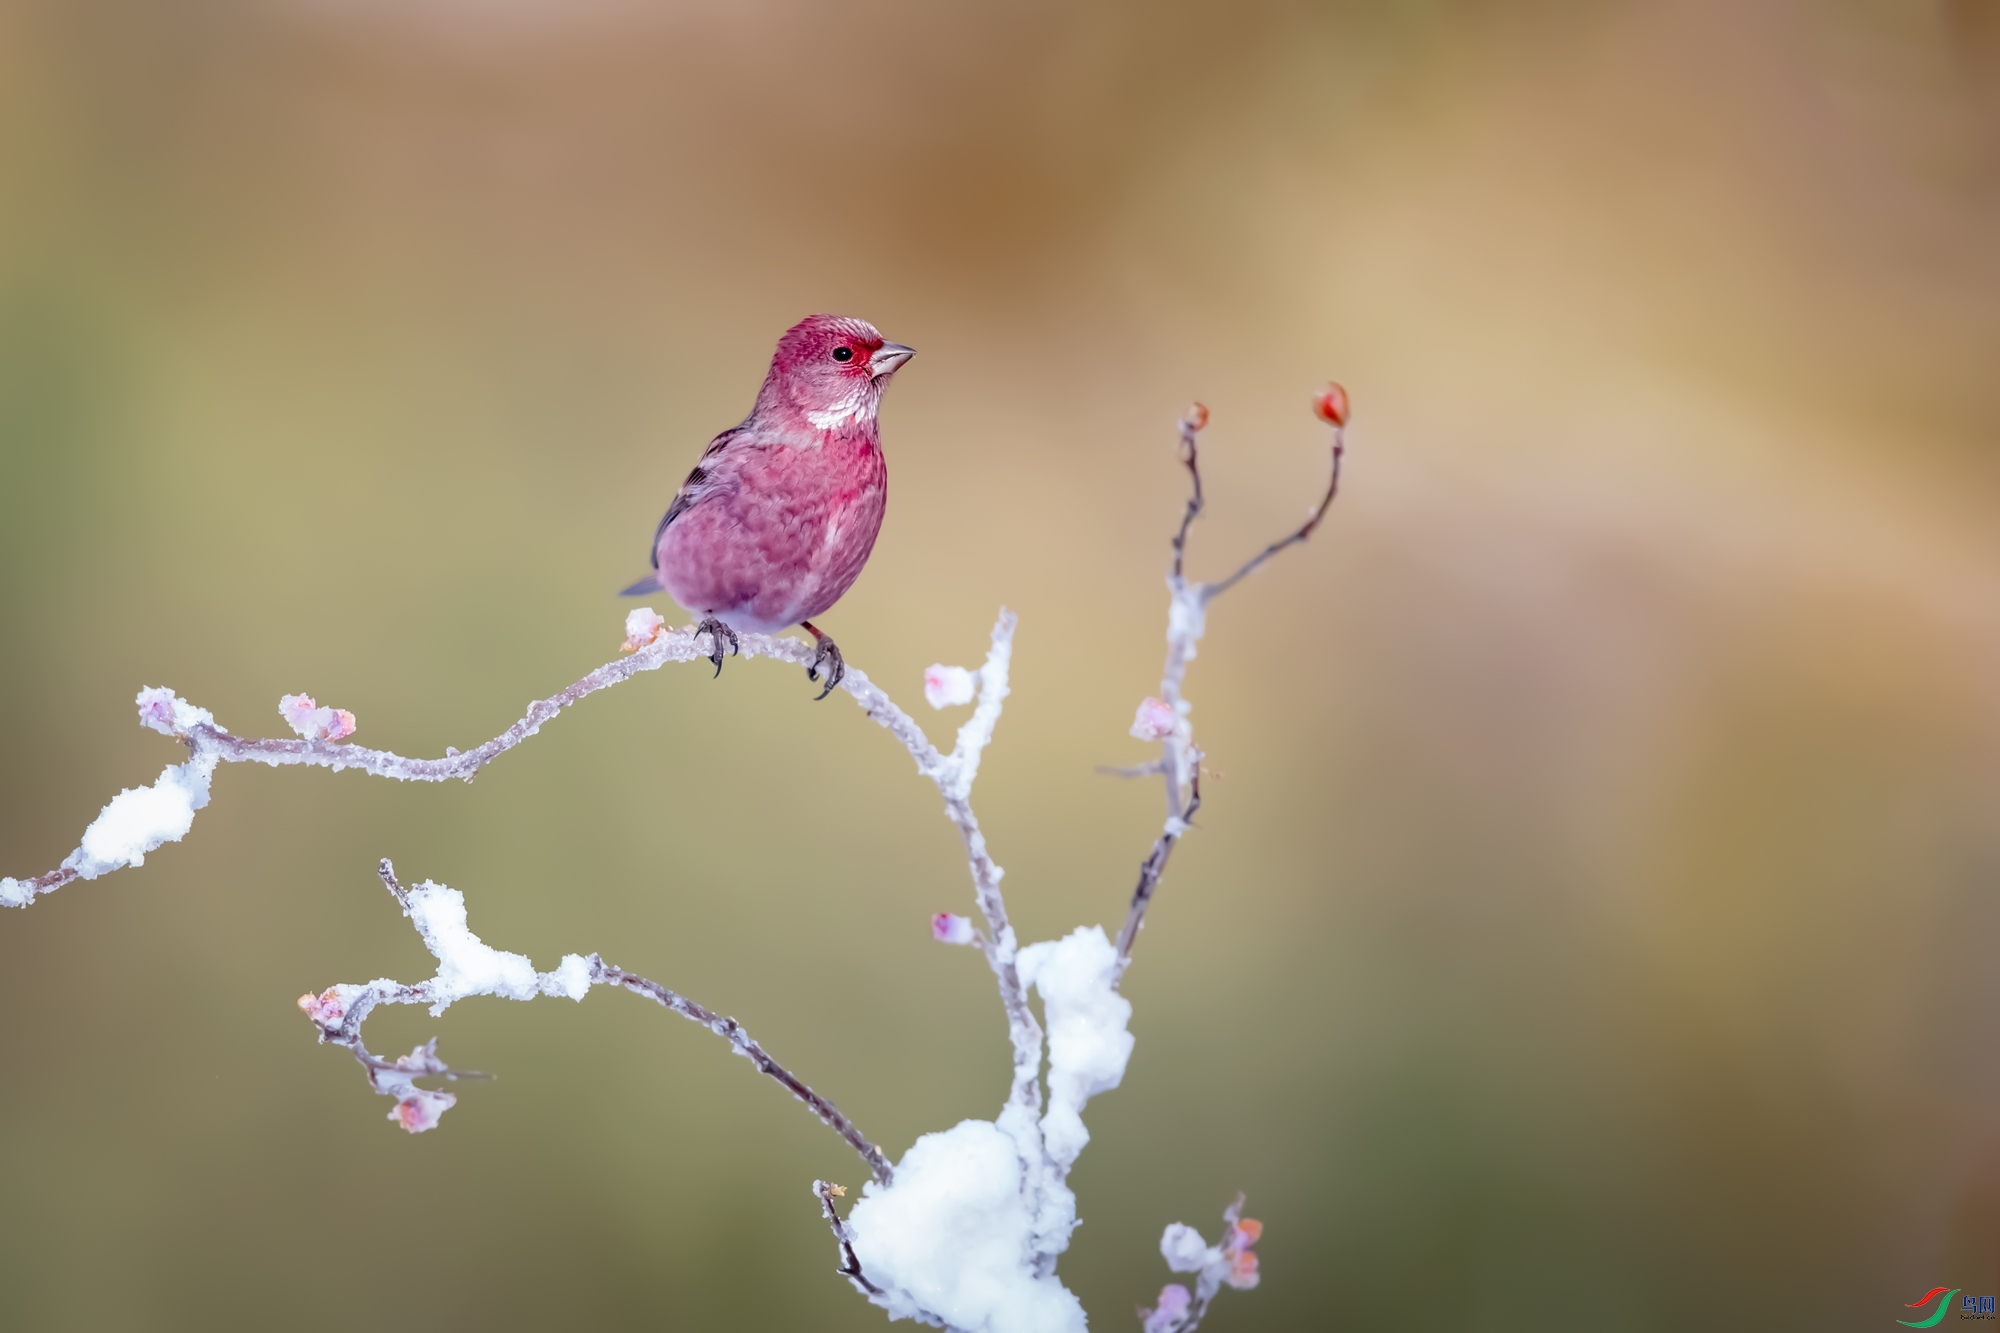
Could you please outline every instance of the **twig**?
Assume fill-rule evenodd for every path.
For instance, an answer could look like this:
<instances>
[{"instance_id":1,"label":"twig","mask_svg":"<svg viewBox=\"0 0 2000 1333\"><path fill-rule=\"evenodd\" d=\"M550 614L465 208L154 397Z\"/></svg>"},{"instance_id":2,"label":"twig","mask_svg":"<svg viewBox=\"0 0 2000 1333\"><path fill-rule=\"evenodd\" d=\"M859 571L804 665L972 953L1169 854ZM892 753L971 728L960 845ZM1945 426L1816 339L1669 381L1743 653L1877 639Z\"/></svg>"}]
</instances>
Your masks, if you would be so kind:
<instances>
[{"instance_id":1,"label":"twig","mask_svg":"<svg viewBox=\"0 0 2000 1333\"><path fill-rule=\"evenodd\" d=\"M535 973L524 958L496 954L468 932L463 940L442 938L420 913L430 905L430 895L457 893L436 885L403 887L386 857L378 866L378 875L408 916L415 918L426 945L440 960L439 976L410 986L383 979L361 986L336 986L317 996L302 996L300 1004L319 1031L320 1041L348 1049L370 1073L370 1082L379 1091L398 1096L400 1110L412 1096L420 1100L416 1111L404 1117L405 1128L429 1128L451 1103L447 1095L416 1089L409 1079L418 1076L485 1077L454 1072L436 1058L434 1042L392 1062L370 1054L361 1041L361 1027L374 1007L383 1004L428 1004L437 1013L454 1001L476 994L505 994L530 999L536 994L566 994L579 1000L591 985L613 985L645 997L715 1033L805 1105L859 1154L876 1180L886 1185L893 1180L893 1169L883 1153L839 1109L777 1062L736 1022L660 984L606 963L595 953L575 959L585 972L580 980L561 972ZM493 957L517 962L532 975L532 990L504 990L501 982L454 989L444 982L448 972L490 975L504 969L480 965ZM460 954L471 960L471 967L459 961Z\"/></svg>"},{"instance_id":2,"label":"twig","mask_svg":"<svg viewBox=\"0 0 2000 1333\"><path fill-rule=\"evenodd\" d=\"M882 1289L866 1279L852 1245L852 1234L832 1203L836 1193L844 1193L840 1186L816 1179L813 1183L813 1192L821 1202L823 1213L833 1232L842 1256L842 1264L838 1271L863 1292L870 1295L882 1295Z\"/></svg>"},{"instance_id":3,"label":"twig","mask_svg":"<svg viewBox=\"0 0 2000 1333\"><path fill-rule=\"evenodd\" d=\"M1174 731L1162 737L1160 759L1131 769L1099 769L1131 776L1157 772L1164 777L1167 815L1163 831L1140 870L1126 920L1117 940L1120 973L1128 965L1139 931L1172 852L1200 804L1200 753L1194 746L1182 689L1187 669L1204 634L1206 606L1277 553L1310 537L1337 495L1344 449L1345 395L1341 390L1337 412L1322 400L1315 408L1332 426L1330 481L1324 496L1300 528L1271 544L1219 583L1189 582L1184 573L1187 540L1192 523L1203 511L1205 503L1196 436L1208 421L1207 409L1196 403L1179 423L1180 457L1191 478L1191 494L1172 540L1173 562L1167 581L1170 593L1168 641L1160 698L1175 719Z\"/></svg>"},{"instance_id":4,"label":"twig","mask_svg":"<svg viewBox=\"0 0 2000 1333\"><path fill-rule=\"evenodd\" d=\"M749 1059L762 1073L777 1081L847 1142L867 1164L875 1179L885 1185L893 1181L893 1168L879 1148L869 1140L836 1107L771 1058L733 1019L716 1013L662 985L603 962L596 954L589 957L593 983L616 985L653 1000L664 1007L703 1026L728 1041L737 1053Z\"/></svg>"}]
</instances>

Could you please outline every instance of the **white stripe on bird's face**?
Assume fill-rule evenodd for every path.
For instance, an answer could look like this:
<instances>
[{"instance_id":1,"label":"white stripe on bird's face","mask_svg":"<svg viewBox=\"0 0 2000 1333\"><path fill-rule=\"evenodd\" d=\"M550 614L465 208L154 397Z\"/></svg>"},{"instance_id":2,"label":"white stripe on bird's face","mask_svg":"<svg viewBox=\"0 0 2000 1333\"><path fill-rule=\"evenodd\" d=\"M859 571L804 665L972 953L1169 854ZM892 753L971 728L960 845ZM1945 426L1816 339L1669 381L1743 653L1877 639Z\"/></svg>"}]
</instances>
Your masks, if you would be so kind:
<instances>
[{"instance_id":1,"label":"white stripe on bird's face","mask_svg":"<svg viewBox=\"0 0 2000 1333\"><path fill-rule=\"evenodd\" d=\"M806 412L806 419L815 427L822 430L833 430L850 419L861 421L872 419L877 413L877 394L871 392L873 385L859 383L852 392L824 409Z\"/></svg>"}]
</instances>

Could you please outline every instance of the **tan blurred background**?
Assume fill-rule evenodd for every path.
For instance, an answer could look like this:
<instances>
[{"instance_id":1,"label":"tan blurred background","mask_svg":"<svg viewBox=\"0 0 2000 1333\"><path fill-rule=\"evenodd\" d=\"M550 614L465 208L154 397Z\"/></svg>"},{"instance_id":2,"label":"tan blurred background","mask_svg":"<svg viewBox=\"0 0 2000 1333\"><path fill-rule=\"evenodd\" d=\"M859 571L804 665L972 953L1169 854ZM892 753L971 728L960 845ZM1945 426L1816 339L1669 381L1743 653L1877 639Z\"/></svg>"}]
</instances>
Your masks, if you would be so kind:
<instances>
[{"instance_id":1,"label":"tan blurred background","mask_svg":"<svg viewBox=\"0 0 2000 1333\"><path fill-rule=\"evenodd\" d=\"M1927 1288L2000 1289L2000 17L1992 0L1645 4L655 3L568 0L7 0L0 32L0 872L52 868L103 802L177 754L133 721L134 690L167 683L242 733L276 734L283 691L354 709L363 742L426 755L476 743L612 652L653 523L703 442L746 410L777 332L810 310L853 312L921 350L885 403L894 498L869 572L826 621L850 656L912 705L927 663L975 661L1000 603L1022 614L1014 693L978 793L1026 937L1119 918L1159 797L1091 772L1142 755L1123 730L1159 672L1166 539L1182 495L1170 423L1197 396L1214 410L1197 572L1218 572L1300 517L1324 467L1307 395L1331 374L1355 394L1348 488L1330 525L1219 605L1189 687L1219 779L1167 882L1128 983L1139 1045L1124 1087L1094 1103L1067 1280L1108 1330L1160 1288L1162 1225L1214 1222L1238 1187L1267 1226L1264 1287L1220 1302L1212 1329L1886 1329ZM956 839L906 758L844 701L816 705L794 669L670 670L589 702L467 787L417 789L317 771L229 768L187 842L0 919L0 1327L30 1329L880 1328L842 1281L807 1182L860 1179L846 1148L706 1034L626 996L385 1014L368 1031L379 1050L439 1035L447 1059L496 1072L427 1136L397 1133L347 1057L315 1046L292 998L336 981L426 974L426 956L372 876L378 856L467 892L475 931L541 962L590 948L731 1012L898 1155L917 1134L998 1108L1005 1035L978 959L928 942L925 916L970 902Z\"/></svg>"}]
</instances>

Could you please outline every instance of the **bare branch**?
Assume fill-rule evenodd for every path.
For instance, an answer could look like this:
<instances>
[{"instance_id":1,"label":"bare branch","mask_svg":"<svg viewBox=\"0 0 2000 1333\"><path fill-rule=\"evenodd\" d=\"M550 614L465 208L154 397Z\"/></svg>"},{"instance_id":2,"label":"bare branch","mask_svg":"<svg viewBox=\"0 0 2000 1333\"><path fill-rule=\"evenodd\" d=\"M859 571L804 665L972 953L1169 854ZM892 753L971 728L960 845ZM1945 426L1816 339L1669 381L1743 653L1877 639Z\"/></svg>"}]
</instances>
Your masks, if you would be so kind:
<instances>
[{"instance_id":1,"label":"bare branch","mask_svg":"<svg viewBox=\"0 0 2000 1333\"><path fill-rule=\"evenodd\" d=\"M759 1071L779 1083L838 1134L860 1155L876 1180L888 1185L893 1179L893 1168L879 1148L870 1141L833 1105L776 1062L733 1019L718 1014L660 984L607 964L594 954L590 956L593 983L616 985L651 999L666 1008L705 1027L728 1041L737 1053L749 1059Z\"/></svg>"},{"instance_id":2,"label":"bare branch","mask_svg":"<svg viewBox=\"0 0 2000 1333\"><path fill-rule=\"evenodd\" d=\"M1192 818L1201 805L1200 774L1200 758L1197 752L1191 777L1191 794L1182 816L1170 820L1141 869L1125 922L1119 933L1116 943L1121 973L1129 963L1132 950L1154 893L1172 852L1180 837L1191 825Z\"/></svg>"},{"instance_id":3,"label":"bare branch","mask_svg":"<svg viewBox=\"0 0 2000 1333\"><path fill-rule=\"evenodd\" d=\"M1196 403L1180 421L1181 459L1190 476L1192 491L1172 542L1173 564L1167 581L1170 592L1168 642L1160 699L1172 720L1171 731L1163 721L1160 734L1162 753L1153 763L1126 770L1104 770L1130 776L1156 772L1164 777L1167 815L1163 830L1141 869L1128 912L1117 941L1120 972L1127 966L1147 911L1174 848L1200 804L1200 752L1193 746L1189 709L1182 692L1186 671L1204 634L1207 605L1277 553L1310 537L1337 495L1344 450L1344 425L1347 413L1346 392L1332 385L1315 403L1315 413L1332 426L1330 479L1326 493L1301 528L1272 543L1220 583L1189 582L1184 575L1185 547L1191 524L1204 510L1204 497L1196 437L1208 421L1207 409Z\"/></svg>"},{"instance_id":4,"label":"bare branch","mask_svg":"<svg viewBox=\"0 0 2000 1333\"><path fill-rule=\"evenodd\" d=\"M1330 478L1326 493L1301 527L1290 534L1270 544L1229 577L1217 583L1204 585L1203 600L1207 601L1224 593L1273 556L1292 545L1305 541L1322 520L1328 508L1337 496L1344 450L1344 426L1335 425L1332 434ZM1197 475L1196 487L1196 505L1199 499L1199 480ZM1183 537L1187 524L1183 522Z\"/></svg>"}]
</instances>

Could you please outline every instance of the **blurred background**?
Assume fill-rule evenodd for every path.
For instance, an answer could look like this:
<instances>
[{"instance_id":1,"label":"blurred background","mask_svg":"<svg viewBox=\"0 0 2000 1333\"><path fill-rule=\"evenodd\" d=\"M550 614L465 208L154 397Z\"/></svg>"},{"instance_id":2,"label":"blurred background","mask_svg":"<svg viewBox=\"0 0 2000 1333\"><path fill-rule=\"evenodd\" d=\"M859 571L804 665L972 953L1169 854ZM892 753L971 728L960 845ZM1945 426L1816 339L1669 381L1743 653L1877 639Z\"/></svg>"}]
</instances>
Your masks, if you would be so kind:
<instances>
[{"instance_id":1,"label":"blurred background","mask_svg":"<svg viewBox=\"0 0 2000 1333\"><path fill-rule=\"evenodd\" d=\"M53 868L103 803L180 753L134 723L134 691L168 684L241 733L277 734L284 691L354 710L361 742L427 756L478 743L615 651L654 523L705 441L746 412L778 332L808 311L852 312L921 351L885 401L893 502L867 575L825 622L852 660L913 706L928 663L976 663L999 605L1021 613L1014 687L977 799L1025 939L1118 919L1161 814L1158 791L1092 773L1145 755L1124 729L1159 679L1167 540L1184 494L1172 423L1191 398L1213 409L1194 572L1217 575L1299 519L1325 478L1308 395L1332 375L1354 393L1347 487L1328 526L1217 605L1188 689L1218 780L1171 870L1128 980L1138 1047L1123 1086L1093 1104L1066 1280L1110 1330L1159 1291L1163 1224L1215 1225L1239 1187L1267 1227L1262 1288L1223 1296L1212 1329L1888 1328L1929 1287L2000 1288L2000 9L1994 2L920 4L533 0L9 0L0 30L0 872ZM841 1282L808 1182L861 1180L847 1148L706 1033L625 995L382 1014L368 1040L489 1071L434 1133L410 1138L292 1006L303 990L431 969L372 872L377 858L466 891L474 930L545 965L590 949L729 1012L889 1149L999 1106L1008 1068L993 983L974 954L931 944L925 917L971 903L957 838L905 755L844 700L815 705L801 672L763 662L665 671L589 701L467 788L229 766L187 842L0 919L0 1326L27 1329L877 1328L883 1321Z\"/></svg>"}]
</instances>

